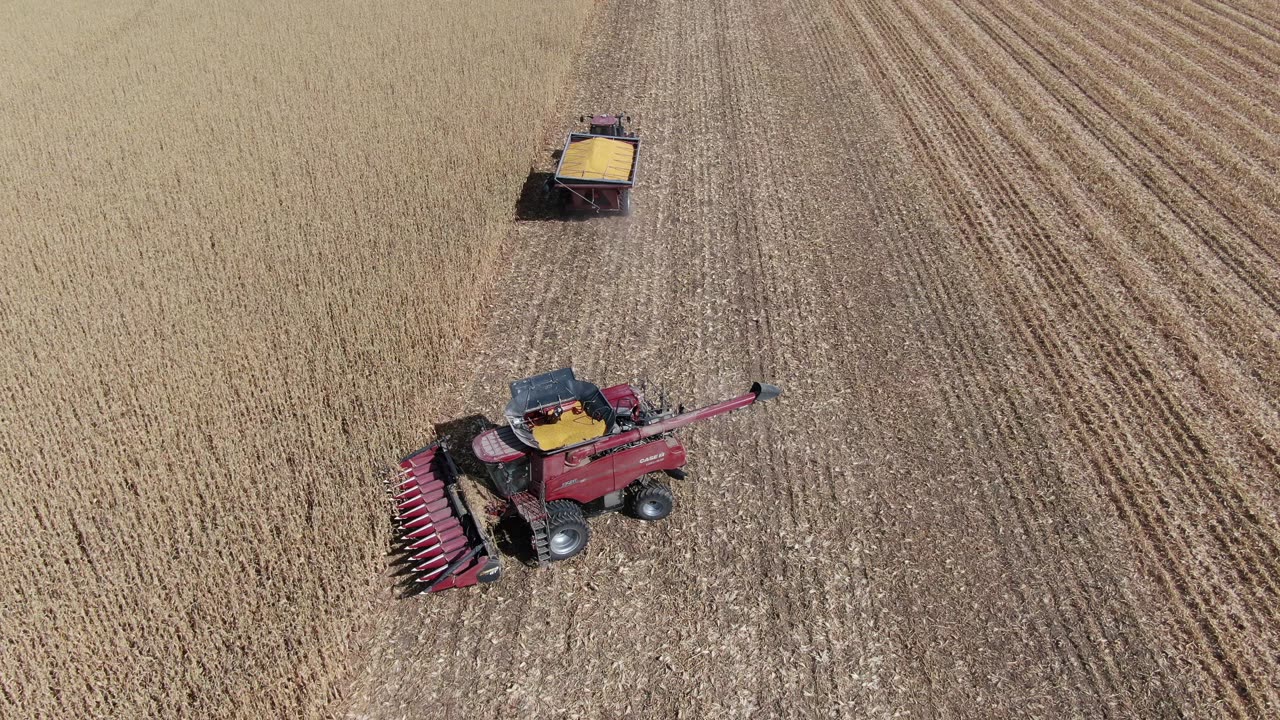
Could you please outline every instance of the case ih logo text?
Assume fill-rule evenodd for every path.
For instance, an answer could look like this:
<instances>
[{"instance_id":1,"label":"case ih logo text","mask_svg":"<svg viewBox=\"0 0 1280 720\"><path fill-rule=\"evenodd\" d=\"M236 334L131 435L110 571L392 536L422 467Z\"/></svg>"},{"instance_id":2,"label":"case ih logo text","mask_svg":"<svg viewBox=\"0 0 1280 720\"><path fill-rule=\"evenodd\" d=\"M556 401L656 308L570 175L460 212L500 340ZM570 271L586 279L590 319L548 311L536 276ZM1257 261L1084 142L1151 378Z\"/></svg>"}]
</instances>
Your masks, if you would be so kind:
<instances>
[{"instance_id":1,"label":"case ih logo text","mask_svg":"<svg viewBox=\"0 0 1280 720\"><path fill-rule=\"evenodd\" d=\"M661 459L665 457L666 453L665 452L661 452L654 455L652 455L642 458L638 462L641 464L647 464Z\"/></svg>"}]
</instances>

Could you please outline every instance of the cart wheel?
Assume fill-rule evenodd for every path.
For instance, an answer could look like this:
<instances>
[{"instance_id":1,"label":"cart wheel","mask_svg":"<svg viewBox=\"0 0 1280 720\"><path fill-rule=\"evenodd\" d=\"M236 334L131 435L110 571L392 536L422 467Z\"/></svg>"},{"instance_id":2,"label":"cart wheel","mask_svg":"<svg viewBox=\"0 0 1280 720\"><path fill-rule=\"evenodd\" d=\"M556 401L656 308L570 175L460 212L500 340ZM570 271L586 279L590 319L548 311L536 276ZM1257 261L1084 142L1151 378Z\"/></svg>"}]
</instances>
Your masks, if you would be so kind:
<instances>
[{"instance_id":1,"label":"cart wheel","mask_svg":"<svg viewBox=\"0 0 1280 720\"><path fill-rule=\"evenodd\" d=\"M548 546L551 561L556 562L566 560L580 554L588 544L590 537L590 530L578 505L571 501L556 501L548 505Z\"/></svg>"},{"instance_id":2,"label":"cart wheel","mask_svg":"<svg viewBox=\"0 0 1280 720\"><path fill-rule=\"evenodd\" d=\"M628 499L627 509L629 514L634 518L648 522L654 522L665 518L670 515L674 508L674 495L670 488L663 484L655 482L637 485Z\"/></svg>"},{"instance_id":3,"label":"cart wheel","mask_svg":"<svg viewBox=\"0 0 1280 720\"><path fill-rule=\"evenodd\" d=\"M622 192L619 199L619 206L620 214L625 216L630 214L631 210L631 206L630 191L628 190Z\"/></svg>"}]
</instances>

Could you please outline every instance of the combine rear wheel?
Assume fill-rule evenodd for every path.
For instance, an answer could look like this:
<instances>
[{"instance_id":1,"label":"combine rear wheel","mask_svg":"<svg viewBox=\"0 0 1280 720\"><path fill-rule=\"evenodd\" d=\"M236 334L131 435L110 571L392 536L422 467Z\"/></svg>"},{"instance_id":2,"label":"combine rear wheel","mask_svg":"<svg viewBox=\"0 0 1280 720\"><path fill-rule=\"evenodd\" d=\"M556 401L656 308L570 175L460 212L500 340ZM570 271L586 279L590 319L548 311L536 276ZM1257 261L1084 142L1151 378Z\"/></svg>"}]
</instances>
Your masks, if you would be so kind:
<instances>
[{"instance_id":1,"label":"combine rear wheel","mask_svg":"<svg viewBox=\"0 0 1280 720\"><path fill-rule=\"evenodd\" d=\"M627 508L628 512L632 517L649 522L657 521L665 518L670 515L674 508L674 495L668 486L656 482L635 485L628 499Z\"/></svg>"},{"instance_id":2,"label":"combine rear wheel","mask_svg":"<svg viewBox=\"0 0 1280 720\"><path fill-rule=\"evenodd\" d=\"M586 547L590 538L590 530L578 505L571 501L557 501L548 504L548 545L551 562L563 561L580 554Z\"/></svg>"}]
</instances>

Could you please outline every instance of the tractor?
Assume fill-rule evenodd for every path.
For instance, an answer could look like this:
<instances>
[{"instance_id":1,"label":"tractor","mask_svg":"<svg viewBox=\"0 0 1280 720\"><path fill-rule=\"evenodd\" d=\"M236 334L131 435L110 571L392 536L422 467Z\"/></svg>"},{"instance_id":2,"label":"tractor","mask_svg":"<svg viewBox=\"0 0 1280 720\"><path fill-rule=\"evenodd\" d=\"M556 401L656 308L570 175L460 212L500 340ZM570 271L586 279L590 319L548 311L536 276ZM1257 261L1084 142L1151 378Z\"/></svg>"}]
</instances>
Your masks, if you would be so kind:
<instances>
[{"instance_id":1,"label":"tractor","mask_svg":"<svg viewBox=\"0 0 1280 720\"><path fill-rule=\"evenodd\" d=\"M675 496L663 478L685 478L686 450L672 432L687 425L778 397L781 388L757 382L745 394L691 411L651 399L643 389L627 383L602 388L577 378L569 367L510 383L511 399L503 413L508 424L487 429L472 438L471 451L485 470L484 484L500 500L488 510L499 526L515 524L525 529L527 555L538 567L567 560L583 552L590 539L589 517L620 510L643 522L664 520L675 508ZM448 449L439 440L403 459L392 482L401 537L413 578L427 592L494 582L503 574L498 548L486 525L473 511L460 487L460 471Z\"/></svg>"}]
</instances>

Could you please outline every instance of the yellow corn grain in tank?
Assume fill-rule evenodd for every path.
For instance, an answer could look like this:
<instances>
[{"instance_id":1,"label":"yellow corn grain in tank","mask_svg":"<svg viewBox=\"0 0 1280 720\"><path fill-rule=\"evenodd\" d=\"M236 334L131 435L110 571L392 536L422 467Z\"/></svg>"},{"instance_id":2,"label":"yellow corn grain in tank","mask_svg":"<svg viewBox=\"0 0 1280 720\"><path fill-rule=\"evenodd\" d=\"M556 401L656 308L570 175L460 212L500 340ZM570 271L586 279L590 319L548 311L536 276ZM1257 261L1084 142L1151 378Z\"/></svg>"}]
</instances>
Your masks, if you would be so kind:
<instances>
[{"instance_id":1,"label":"yellow corn grain in tank","mask_svg":"<svg viewBox=\"0 0 1280 720\"><path fill-rule=\"evenodd\" d=\"M628 142L601 137L581 140L571 143L564 155L559 174L563 177L591 180L629 181L635 153L634 145Z\"/></svg>"},{"instance_id":2,"label":"yellow corn grain in tank","mask_svg":"<svg viewBox=\"0 0 1280 720\"><path fill-rule=\"evenodd\" d=\"M547 451L556 449L602 436L607 428L606 423L592 418L583 410L581 402L575 402L573 406L557 419L532 423L531 431L540 449Z\"/></svg>"}]
</instances>

